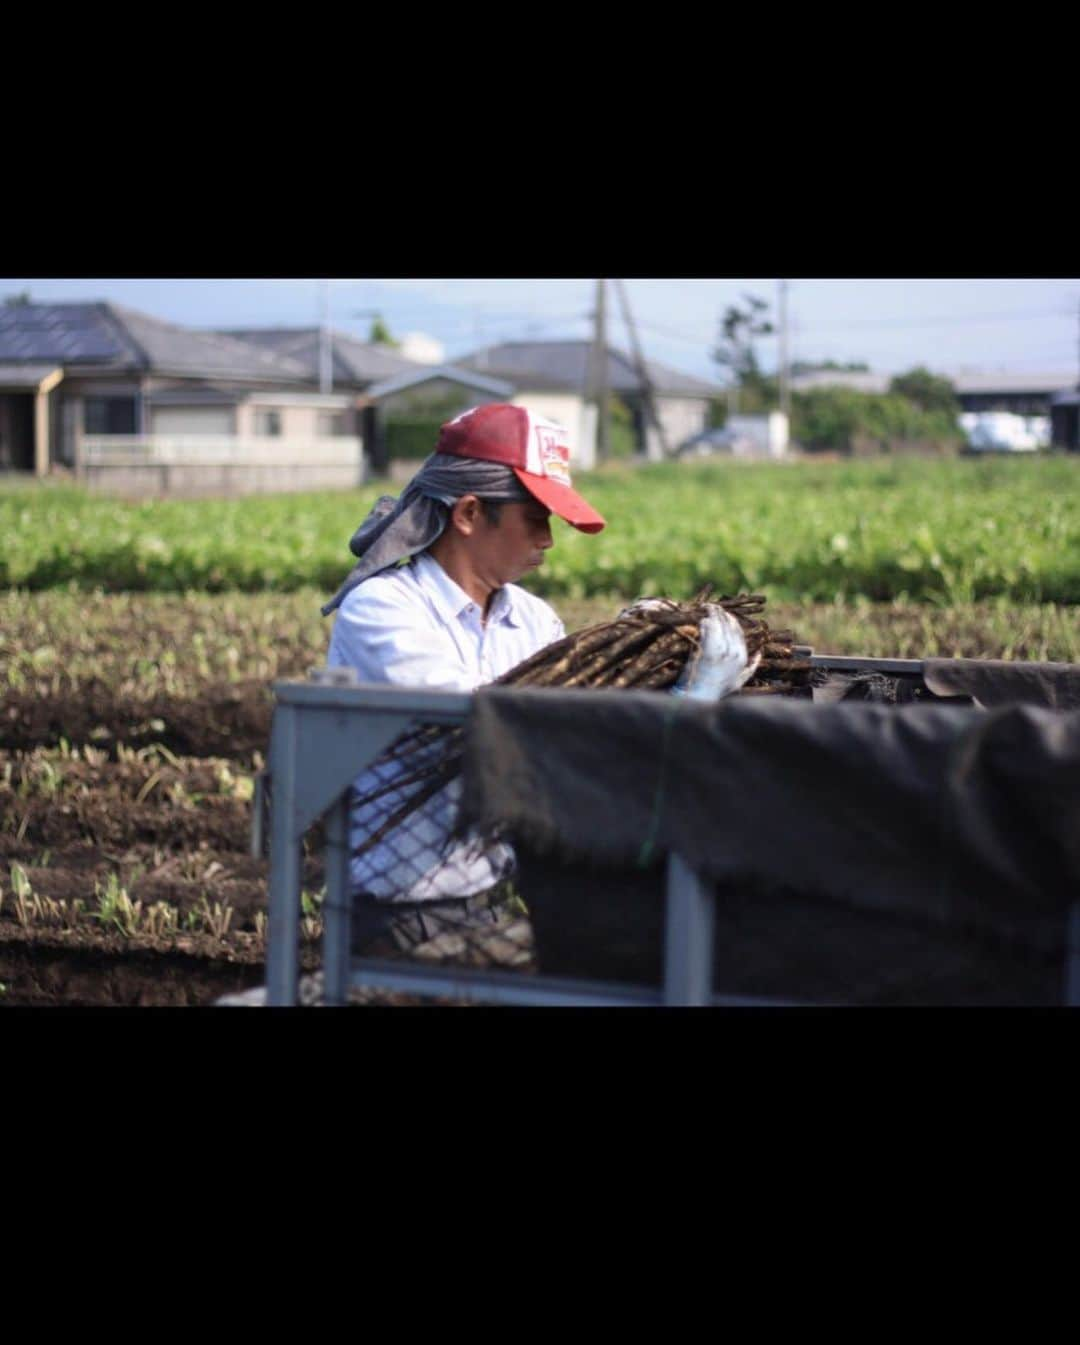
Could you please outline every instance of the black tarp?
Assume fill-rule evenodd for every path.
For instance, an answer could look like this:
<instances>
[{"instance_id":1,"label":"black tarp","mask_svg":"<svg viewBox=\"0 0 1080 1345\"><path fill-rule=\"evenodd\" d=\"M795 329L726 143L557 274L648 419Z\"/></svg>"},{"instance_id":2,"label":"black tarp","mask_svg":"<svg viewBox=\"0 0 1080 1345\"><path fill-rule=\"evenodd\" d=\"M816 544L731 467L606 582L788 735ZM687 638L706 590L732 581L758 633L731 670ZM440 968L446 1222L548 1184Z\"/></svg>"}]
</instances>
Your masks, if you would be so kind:
<instances>
[{"instance_id":1,"label":"black tarp","mask_svg":"<svg viewBox=\"0 0 1080 1345\"><path fill-rule=\"evenodd\" d=\"M940 697L968 696L985 709L1017 704L1024 704L1069 711L1080 710L1080 666L1062 663L961 659L926 659L923 664L923 680L931 692Z\"/></svg>"},{"instance_id":2,"label":"black tarp","mask_svg":"<svg viewBox=\"0 0 1080 1345\"><path fill-rule=\"evenodd\" d=\"M593 962L617 930L634 945L633 921L619 915L620 901L642 913L642 891L663 892L657 865L673 850L720 887L720 908L770 909L772 922L812 942L844 909L859 928L837 930L836 946L878 943L863 999L888 1001L904 958L904 931L945 931L1032 959L1051 977L1037 990L1021 976L1012 997L1031 1002L1058 984L1067 911L1080 896L1080 715L1016 704L991 711L935 705L815 704L772 698L736 698L711 706L657 694L489 689L477 696L467 727L462 822L511 835L526 857L523 870L549 869L541 884L555 891L555 865L567 883L586 866L606 871L610 882L580 881L577 898L560 895L560 919L602 888L602 904L587 917L607 932L590 944ZM655 910L649 909L648 968L640 958L589 968L572 959L541 969L652 979L657 965ZM843 967L821 978L803 977L802 993L846 998ZM749 978L757 993L784 993L782 957L773 978ZM978 1000L994 1002L994 966L983 965ZM920 1002L917 977L896 999Z\"/></svg>"}]
</instances>

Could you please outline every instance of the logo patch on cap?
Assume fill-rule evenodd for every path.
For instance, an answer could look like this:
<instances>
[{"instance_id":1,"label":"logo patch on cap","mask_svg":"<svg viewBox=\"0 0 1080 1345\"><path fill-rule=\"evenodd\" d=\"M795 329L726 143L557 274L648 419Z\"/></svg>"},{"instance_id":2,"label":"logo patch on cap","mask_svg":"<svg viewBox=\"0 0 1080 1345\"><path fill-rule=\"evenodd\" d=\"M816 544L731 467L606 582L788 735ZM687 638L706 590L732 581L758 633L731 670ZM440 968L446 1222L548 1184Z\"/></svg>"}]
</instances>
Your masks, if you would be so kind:
<instances>
[{"instance_id":1,"label":"logo patch on cap","mask_svg":"<svg viewBox=\"0 0 1080 1345\"><path fill-rule=\"evenodd\" d=\"M540 462L543 474L548 478L567 486L571 484L569 469L569 447L565 440L563 432L553 427L535 425L534 430L536 435Z\"/></svg>"}]
</instances>

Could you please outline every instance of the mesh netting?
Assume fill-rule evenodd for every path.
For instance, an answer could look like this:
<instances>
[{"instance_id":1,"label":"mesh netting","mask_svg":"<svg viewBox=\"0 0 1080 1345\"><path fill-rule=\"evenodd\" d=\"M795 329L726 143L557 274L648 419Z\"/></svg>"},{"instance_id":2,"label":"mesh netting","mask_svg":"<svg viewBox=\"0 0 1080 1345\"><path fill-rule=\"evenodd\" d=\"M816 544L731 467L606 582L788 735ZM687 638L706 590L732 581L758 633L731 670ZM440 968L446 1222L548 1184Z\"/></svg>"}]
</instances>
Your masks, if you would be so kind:
<instances>
[{"instance_id":1,"label":"mesh netting","mask_svg":"<svg viewBox=\"0 0 1080 1345\"><path fill-rule=\"evenodd\" d=\"M484 967L531 969L533 965L532 930L513 882L515 856L508 843L455 835L459 799L462 727L422 723L401 736L357 777L349 797L349 868L352 909L352 952L358 956L401 958Z\"/></svg>"}]
</instances>

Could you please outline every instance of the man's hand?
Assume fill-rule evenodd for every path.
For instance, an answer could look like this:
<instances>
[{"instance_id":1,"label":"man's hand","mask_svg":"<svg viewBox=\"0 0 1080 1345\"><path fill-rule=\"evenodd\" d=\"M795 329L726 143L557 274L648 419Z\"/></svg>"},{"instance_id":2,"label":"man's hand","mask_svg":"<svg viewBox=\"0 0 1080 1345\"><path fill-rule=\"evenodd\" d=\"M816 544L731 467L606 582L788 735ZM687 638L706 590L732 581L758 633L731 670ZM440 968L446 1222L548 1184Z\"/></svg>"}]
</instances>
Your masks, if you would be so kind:
<instances>
[{"instance_id":1,"label":"man's hand","mask_svg":"<svg viewBox=\"0 0 1080 1345\"><path fill-rule=\"evenodd\" d=\"M719 606L708 604L708 615L700 622L700 649L689 660L672 693L706 701L717 701L737 690L753 675L760 661L760 653L750 660L741 626L737 619Z\"/></svg>"}]
</instances>

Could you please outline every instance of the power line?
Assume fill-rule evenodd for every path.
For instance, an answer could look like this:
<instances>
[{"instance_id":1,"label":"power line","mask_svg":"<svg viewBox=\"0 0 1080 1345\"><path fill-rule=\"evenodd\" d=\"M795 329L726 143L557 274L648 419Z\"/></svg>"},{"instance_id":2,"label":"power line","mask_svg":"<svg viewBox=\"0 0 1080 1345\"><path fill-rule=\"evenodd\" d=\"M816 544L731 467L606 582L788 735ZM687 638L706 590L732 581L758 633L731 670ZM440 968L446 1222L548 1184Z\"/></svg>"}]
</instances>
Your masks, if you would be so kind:
<instances>
[{"instance_id":1,"label":"power line","mask_svg":"<svg viewBox=\"0 0 1080 1345\"><path fill-rule=\"evenodd\" d=\"M992 322L1026 320L1065 316L1060 310L1035 311L969 315L965 316L955 314L921 317L877 319L855 319L827 322L813 322L814 329L822 329L886 327L906 327L926 325L973 325Z\"/></svg>"},{"instance_id":2,"label":"power line","mask_svg":"<svg viewBox=\"0 0 1080 1345\"><path fill-rule=\"evenodd\" d=\"M821 322L802 320L806 330L833 330L871 328L910 327L924 325L970 325L990 322L1071 317L1071 310L1054 310L968 315L938 315L923 317L837 320ZM699 346L711 344L713 337L697 335L637 319L637 326L654 334Z\"/></svg>"}]
</instances>

